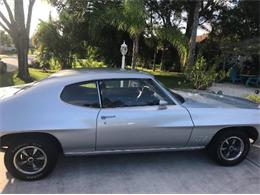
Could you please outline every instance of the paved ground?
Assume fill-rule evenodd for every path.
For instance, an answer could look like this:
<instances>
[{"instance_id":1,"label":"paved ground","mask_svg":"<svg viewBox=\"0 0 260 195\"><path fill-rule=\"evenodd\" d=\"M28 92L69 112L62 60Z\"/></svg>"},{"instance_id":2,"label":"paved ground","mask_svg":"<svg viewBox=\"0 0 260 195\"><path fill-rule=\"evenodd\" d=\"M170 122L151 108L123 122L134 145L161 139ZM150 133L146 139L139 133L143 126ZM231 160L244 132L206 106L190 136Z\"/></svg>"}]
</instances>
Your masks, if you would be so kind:
<instances>
[{"instance_id":1,"label":"paved ground","mask_svg":"<svg viewBox=\"0 0 260 195\"><path fill-rule=\"evenodd\" d=\"M7 57L3 57L2 60L3 61L7 64L7 72L12 72L18 69L18 61L17 56L11 56ZM28 63L31 63L31 60L34 58L29 56L28 59Z\"/></svg>"},{"instance_id":2,"label":"paved ground","mask_svg":"<svg viewBox=\"0 0 260 195\"><path fill-rule=\"evenodd\" d=\"M260 88L252 87L247 87L243 84L239 84L225 83L214 83L212 87L211 87L208 89L217 92L221 90L224 93L222 94L228 95L241 97L245 97L252 94L256 94L255 93L256 90L260 91ZM260 96L260 92L256 95Z\"/></svg>"},{"instance_id":3,"label":"paved ground","mask_svg":"<svg viewBox=\"0 0 260 195\"><path fill-rule=\"evenodd\" d=\"M231 167L222 167L217 165L209 159L203 151L181 152L138 154L113 155L109 155L82 157L60 157L59 161L55 170L50 176L43 180L32 182L25 182L14 179L7 173L3 165L3 153L0 153L0 192L5 193L260 193L260 144L253 147L247 159L237 166Z\"/></svg>"}]
</instances>

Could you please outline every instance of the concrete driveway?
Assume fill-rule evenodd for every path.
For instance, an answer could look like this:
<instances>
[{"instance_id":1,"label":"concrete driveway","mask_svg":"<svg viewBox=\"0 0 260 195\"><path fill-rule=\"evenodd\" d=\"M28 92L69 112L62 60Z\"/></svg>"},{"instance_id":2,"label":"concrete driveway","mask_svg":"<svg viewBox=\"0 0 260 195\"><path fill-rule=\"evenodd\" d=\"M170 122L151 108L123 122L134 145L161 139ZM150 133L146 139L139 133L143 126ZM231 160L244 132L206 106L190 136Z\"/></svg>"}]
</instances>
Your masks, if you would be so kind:
<instances>
[{"instance_id":1,"label":"concrete driveway","mask_svg":"<svg viewBox=\"0 0 260 195\"><path fill-rule=\"evenodd\" d=\"M206 156L204 151L157 153L136 154L114 155L109 155L82 157L60 157L55 171L47 178L39 181L31 182L25 182L17 180L11 177L6 171L3 164L3 153L0 153L0 192L5 193L260 193L260 144L252 147L248 158L239 165L232 167L222 167L217 165Z\"/></svg>"}]
</instances>

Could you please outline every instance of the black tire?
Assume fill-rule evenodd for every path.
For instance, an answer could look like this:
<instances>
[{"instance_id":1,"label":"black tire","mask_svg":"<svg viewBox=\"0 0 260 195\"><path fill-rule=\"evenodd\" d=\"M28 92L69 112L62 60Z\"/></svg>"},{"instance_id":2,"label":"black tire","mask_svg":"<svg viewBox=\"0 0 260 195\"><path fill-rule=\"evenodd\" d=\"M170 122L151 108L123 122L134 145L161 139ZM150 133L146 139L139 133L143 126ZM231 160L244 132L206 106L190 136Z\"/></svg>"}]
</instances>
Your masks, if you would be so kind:
<instances>
[{"instance_id":1,"label":"black tire","mask_svg":"<svg viewBox=\"0 0 260 195\"><path fill-rule=\"evenodd\" d=\"M232 130L228 131L224 131L215 136L211 142L207 147L208 154L209 154L211 158L219 164L225 166L233 166L238 164L243 161L246 157L250 149L250 141L248 136L243 132ZM228 139L232 139L232 137L239 140L243 142L243 149L240 149L240 152L236 152L238 153L236 158L232 159L231 157L229 160L225 159L222 151L223 151L223 147L221 147L223 142ZM239 150L234 150L235 152Z\"/></svg>"},{"instance_id":2,"label":"black tire","mask_svg":"<svg viewBox=\"0 0 260 195\"><path fill-rule=\"evenodd\" d=\"M4 160L5 165L9 173L16 178L23 180L29 181L34 180L38 180L43 178L50 174L54 168L55 167L58 155L58 149L57 144L53 143L50 143L50 140L45 138L40 138L36 139L22 139L11 144L10 145L5 153ZM42 158L46 159L41 167L42 169L43 170L39 169L37 173L31 173L29 174L19 171L19 168L17 168L19 163L16 163L16 159L19 155L18 154L19 151L23 151L24 147L28 150L32 148L38 148L37 152L41 154L45 154ZM26 159L26 155L25 157L19 157L19 158L23 158ZM27 162L29 158L23 162ZM28 165L20 165L23 166L30 166ZM33 154L28 155L33 156Z\"/></svg>"}]
</instances>

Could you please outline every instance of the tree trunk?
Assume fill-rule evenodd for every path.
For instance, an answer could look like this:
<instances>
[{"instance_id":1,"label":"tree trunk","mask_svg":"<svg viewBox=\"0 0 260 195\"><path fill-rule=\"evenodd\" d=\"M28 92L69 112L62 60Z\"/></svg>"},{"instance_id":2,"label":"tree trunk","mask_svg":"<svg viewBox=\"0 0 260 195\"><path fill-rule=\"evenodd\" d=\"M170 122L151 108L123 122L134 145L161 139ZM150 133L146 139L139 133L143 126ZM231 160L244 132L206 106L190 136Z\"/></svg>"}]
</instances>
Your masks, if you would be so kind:
<instances>
[{"instance_id":1,"label":"tree trunk","mask_svg":"<svg viewBox=\"0 0 260 195\"><path fill-rule=\"evenodd\" d=\"M26 34L16 38L16 43L15 45L17 50L18 64L18 74L17 76L21 79L26 82L31 82L32 80L32 78L30 76L28 66L28 52L29 48L28 39L26 36Z\"/></svg>"},{"instance_id":2,"label":"tree trunk","mask_svg":"<svg viewBox=\"0 0 260 195\"><path fill-rule=\"evenodd\" d=\"M188 11L186 28L185 37L189 40L191 36L192 27L194 20L194 16L196 5L196 1L190 1L189 4L188 10L186 11Z\"/></svg>"},{"instance_id":3,"label":"tree trunk","mask_svg":"<svg viewBox=\"0 0 260 195\"><path fill-rule=\"evenodd\" d=\"M136 35L133 39L133 44L132 57L131 68L134 69L136 68L136 64L138 56L139 44L139 34L137 37Z\"/></svg>"},{"instance_id":4,"label":"tree trunk","mask_svg":"<svg viewBox=\"0 0 260 195\"><path fill-rule=\"evenodd\" d=\"M15 38L16 46L18 57L18 77L24 81L27 82L31 82L32 80L30 77L28 67L28 59L29 39L29 34L26 29L25 23L24 10L23 5L23 1L15 0L15 11L14 11L16 22L16 29Z\"/></svg>"},{"instance_id":5,"label":"tree trunk","mask_svg":"<svg viewBox=\"0 0 260 195\"><path fill-rule=\"evenodd\" d=\"M156 59L157 53L157 49L154 50L153 63L153 71L157 70L156 69Z\"/></svg>"},{"instance_id":6,"label":"tree trunk","mask_svg":"<svg viewBox=\"0 0 260 195\"><path fill-rule=\"evenodd\" d=\"M193 22L194 20L192 27L191 35L189 43L189 47L188 64L188 68L192 67L193 63L194 65L195 57L196 42L197 30L197 29L199 21L199 12L201 1L196 1L196 6L194 12L194 17Z\"/></svg>"},{"instance_id":7,"label":"tree trunk","mask_svg":"<svg viewBox=\"0 0 260 195\"><path fill-rule=\"evenodd\" d=\"M163 44L162 54L161 58L160 71L163 71L165 67L165 56L166 44Z\"/></svg>"},{"instance_id":8,"label":"tree trunk","mask_svg":"<svg viewBox=\"0 0 260 195\"><path fill-rule=\"evenodd\" d=\"M71 60L69 56L63 56L60 58L60 62L61 68L62 70L69 69L73 68L72 67L72 64Z\"/></svg>"},{"instance_id":9,"label":"tree trunk","mask_svg":"<svg viewBox=\"0 0 260 195\"><path fill-rule=\"evenodd\" d=\"M21 79L26 82L30 82L32 81L32 77L31 79L28 68L28 49L27 52L23 50L25 49L23 48L17 48L18 58L18 74L17 76Z\"/></svg>"}]
</instances>

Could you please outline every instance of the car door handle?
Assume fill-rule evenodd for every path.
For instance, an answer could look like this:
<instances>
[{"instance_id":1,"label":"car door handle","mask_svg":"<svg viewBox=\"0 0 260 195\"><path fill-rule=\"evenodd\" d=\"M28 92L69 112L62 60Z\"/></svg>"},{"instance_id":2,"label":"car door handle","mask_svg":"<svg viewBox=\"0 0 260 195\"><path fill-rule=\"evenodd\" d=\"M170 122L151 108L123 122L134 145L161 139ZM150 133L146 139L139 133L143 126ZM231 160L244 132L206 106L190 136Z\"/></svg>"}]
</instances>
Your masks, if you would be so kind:
<instances>
[{"instance_id":1,"label":"car door handle","mask_svg":"<svg viewBox=\"0 0 260 195\"><path fill-rule=\"evenodd\" d=\"M113 115L109 115L111 116L101 116L101 119L104 120L110 118L115 118L117 116Z\"/></svg>"}]
</instances>

